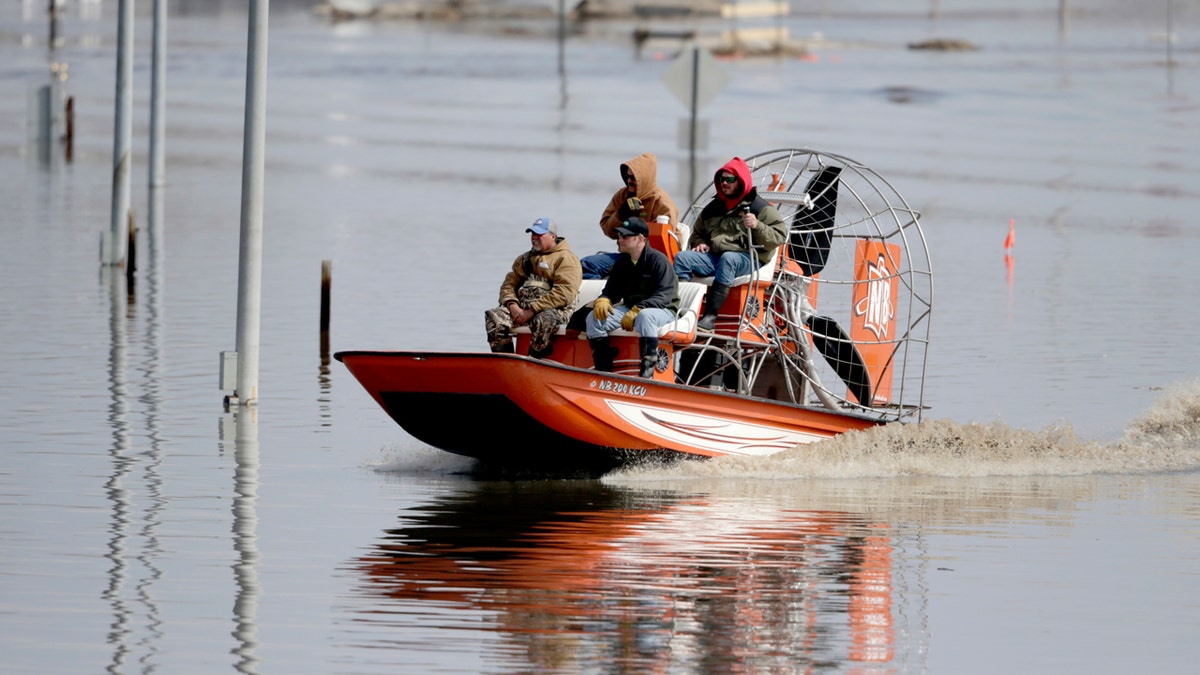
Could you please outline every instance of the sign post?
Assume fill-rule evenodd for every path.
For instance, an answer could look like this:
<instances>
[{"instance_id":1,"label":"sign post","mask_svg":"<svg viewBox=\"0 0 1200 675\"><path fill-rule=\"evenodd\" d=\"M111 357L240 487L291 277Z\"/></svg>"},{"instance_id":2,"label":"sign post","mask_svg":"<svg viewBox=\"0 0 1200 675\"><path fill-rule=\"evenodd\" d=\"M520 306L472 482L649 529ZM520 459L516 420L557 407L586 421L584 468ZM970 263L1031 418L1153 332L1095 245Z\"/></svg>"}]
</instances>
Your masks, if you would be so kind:
<instances>
[{"instance_id":1,"label":"sign post","mask_svg":"<svg viewBox=\"0 0 1200 675\"><path fill-rule=\"evenodd\" d=\"M701 129L698 123L698 110L709 103L729 83L729 76L717 65L710 52L693 41L689 41L672 64L664 71L663 80L667 87L689 110L687 145L689 152L689 172L688 195L694 194L696 186L696 150L698 143L707 147L707 127Z\"/></svg>"}]
</instances>

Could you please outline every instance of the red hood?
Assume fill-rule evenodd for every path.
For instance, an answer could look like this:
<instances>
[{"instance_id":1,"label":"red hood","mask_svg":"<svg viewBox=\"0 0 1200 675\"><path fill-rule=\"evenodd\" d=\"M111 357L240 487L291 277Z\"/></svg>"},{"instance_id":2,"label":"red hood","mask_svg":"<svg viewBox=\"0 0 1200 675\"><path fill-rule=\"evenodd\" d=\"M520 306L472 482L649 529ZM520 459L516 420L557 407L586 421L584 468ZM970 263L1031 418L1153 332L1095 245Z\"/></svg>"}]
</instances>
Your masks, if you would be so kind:
<instances>
[{"instance_id":1,"label":"red hood","mask_svg":"<svg viewBox=\"0 0 1200 675\"><path fill-rule=\"evenodd\" d=\"M724 199L726 208L731 209L744 199L753 186L751 171L745 161L738 157L734 157L714 173L714 184L717 190L717 195L721 196L720 186L716 184L717 178L722 172L731 172L740 179L741 190L733 199Z\"/></svg>"}]
</instances>

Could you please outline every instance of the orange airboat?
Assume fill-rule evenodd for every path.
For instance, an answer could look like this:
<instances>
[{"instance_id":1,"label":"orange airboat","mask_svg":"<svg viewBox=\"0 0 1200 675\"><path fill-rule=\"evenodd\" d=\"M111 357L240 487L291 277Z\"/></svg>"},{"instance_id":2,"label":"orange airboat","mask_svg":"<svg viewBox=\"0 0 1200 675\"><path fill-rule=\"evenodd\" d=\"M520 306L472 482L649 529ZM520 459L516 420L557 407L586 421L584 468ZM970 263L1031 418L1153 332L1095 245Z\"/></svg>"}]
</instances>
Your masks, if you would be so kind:
<instances>
[{"instance_id":1,"label":"orange airboat","mask_svg":"<svg viewBox=\"0 0 1200 675\"><path fill-rule=\"evenodd\" d=\"M603 470L644 457L677 456L768 455L800 445L885 423L921 420L932 300L932 269L918 214L878 173L846 157L805 149L778 149L745 158L762 196L776 206L789 224L789 238L770 263L738 281L722 306L713 332L696 331L709 280L681 281L678 319L660 330L658 362L653 378L640 379L638 335L617 330L611 339L618 352L613 373L594 371L587 339L561 329L548 359L526 358L529 335L518 333L517 354L392 351L343 351L335 354L382 408L411 435L435 447L481 460L492 467L556 471L564 469ZM710 184L683 214L679 228L651 223L651 244L672 258L686 243L693 222L714 192ZM604 280L584 280L575 306L590 304L603 288ZM505 438L520 438L513 444L497 438L496 429L506 429Z\"/></svg>"}]
</instances>

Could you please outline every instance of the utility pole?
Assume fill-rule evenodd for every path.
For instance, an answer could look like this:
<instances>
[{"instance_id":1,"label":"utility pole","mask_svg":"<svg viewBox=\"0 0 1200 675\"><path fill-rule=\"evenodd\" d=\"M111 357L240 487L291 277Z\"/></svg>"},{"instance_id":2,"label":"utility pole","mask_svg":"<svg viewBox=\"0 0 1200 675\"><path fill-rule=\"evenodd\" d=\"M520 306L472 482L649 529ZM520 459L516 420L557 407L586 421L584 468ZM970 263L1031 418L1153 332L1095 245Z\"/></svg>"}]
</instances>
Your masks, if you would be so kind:
<instances>
[{"instance_id":1,"label":"utility pole","mask_svg":"<svg viewBox=\"0 0 1200 675\"><path fill-rule=\"evenodd\" d=\"M112 204L110 230L102 260L105 264L119 266L124 264L128 243L128 221L130 204L131 122L132 94L133 8L134 0L119 0L117 41L118 45L116 81L112 190Z\"/></svg>"},{"instance_id":2,"label":"utility pole","mask_svg":"<svg viewBox=\"0 0 1200 675\"><path fill-rule=\"evenodd\" d=\"M250 0L243 159L237 321L237 378L234 397L239 406L256 406L258 397L262 238L263 185L265 144L265 120L268 20L269 0Z\"/></svg>"},{"instance_id":3,"label":"utility pole","mask_svg":"<svg viewBox=\"0 0 1200 675\"><path fill-rule=\"evenodd\" d=\"M165 67L166 55L165 51L166 37L167 0L154 0L151 93L150 134L150 161L149 186L154 188L164 183L165 159L164 135L165 131Z\"/></svg>"}]
</instances>

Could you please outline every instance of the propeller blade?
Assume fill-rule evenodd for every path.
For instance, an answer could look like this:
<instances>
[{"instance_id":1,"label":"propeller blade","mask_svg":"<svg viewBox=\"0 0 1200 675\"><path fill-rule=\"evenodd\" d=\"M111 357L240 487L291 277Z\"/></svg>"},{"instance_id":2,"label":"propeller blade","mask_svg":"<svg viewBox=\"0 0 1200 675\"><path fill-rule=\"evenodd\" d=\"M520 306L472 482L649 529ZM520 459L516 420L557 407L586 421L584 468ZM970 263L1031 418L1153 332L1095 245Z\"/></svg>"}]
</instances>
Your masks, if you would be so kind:
<instances>
[{"instance_id":1,"label":"propeller blade","mask_svg":"<svg viewBox=\"0 0 1200 675\"><path fill-rule=\"evenodd\" d=\"M841 168L836 166L826 166L812 178L806 188L806 193L813 197L813 207L809 209L799 209L793 219L788 247L788 256L800 264L807 276L816 276L825 266L829 255L837 205L838 184Z\"/></svg>"},{"instance_id":2,"label":"propeller blade","mask_svg":"<svg viewBox=\"0 0 1200 675\"><path fill-rule=\"evenodd\" d=\"M861 354L845 332L832 318L813 315L807 320L807 324L812 332L814 344L845 384L861 405L869 406L872 400L870 376Z\"/></svg>"}]
</instances>

